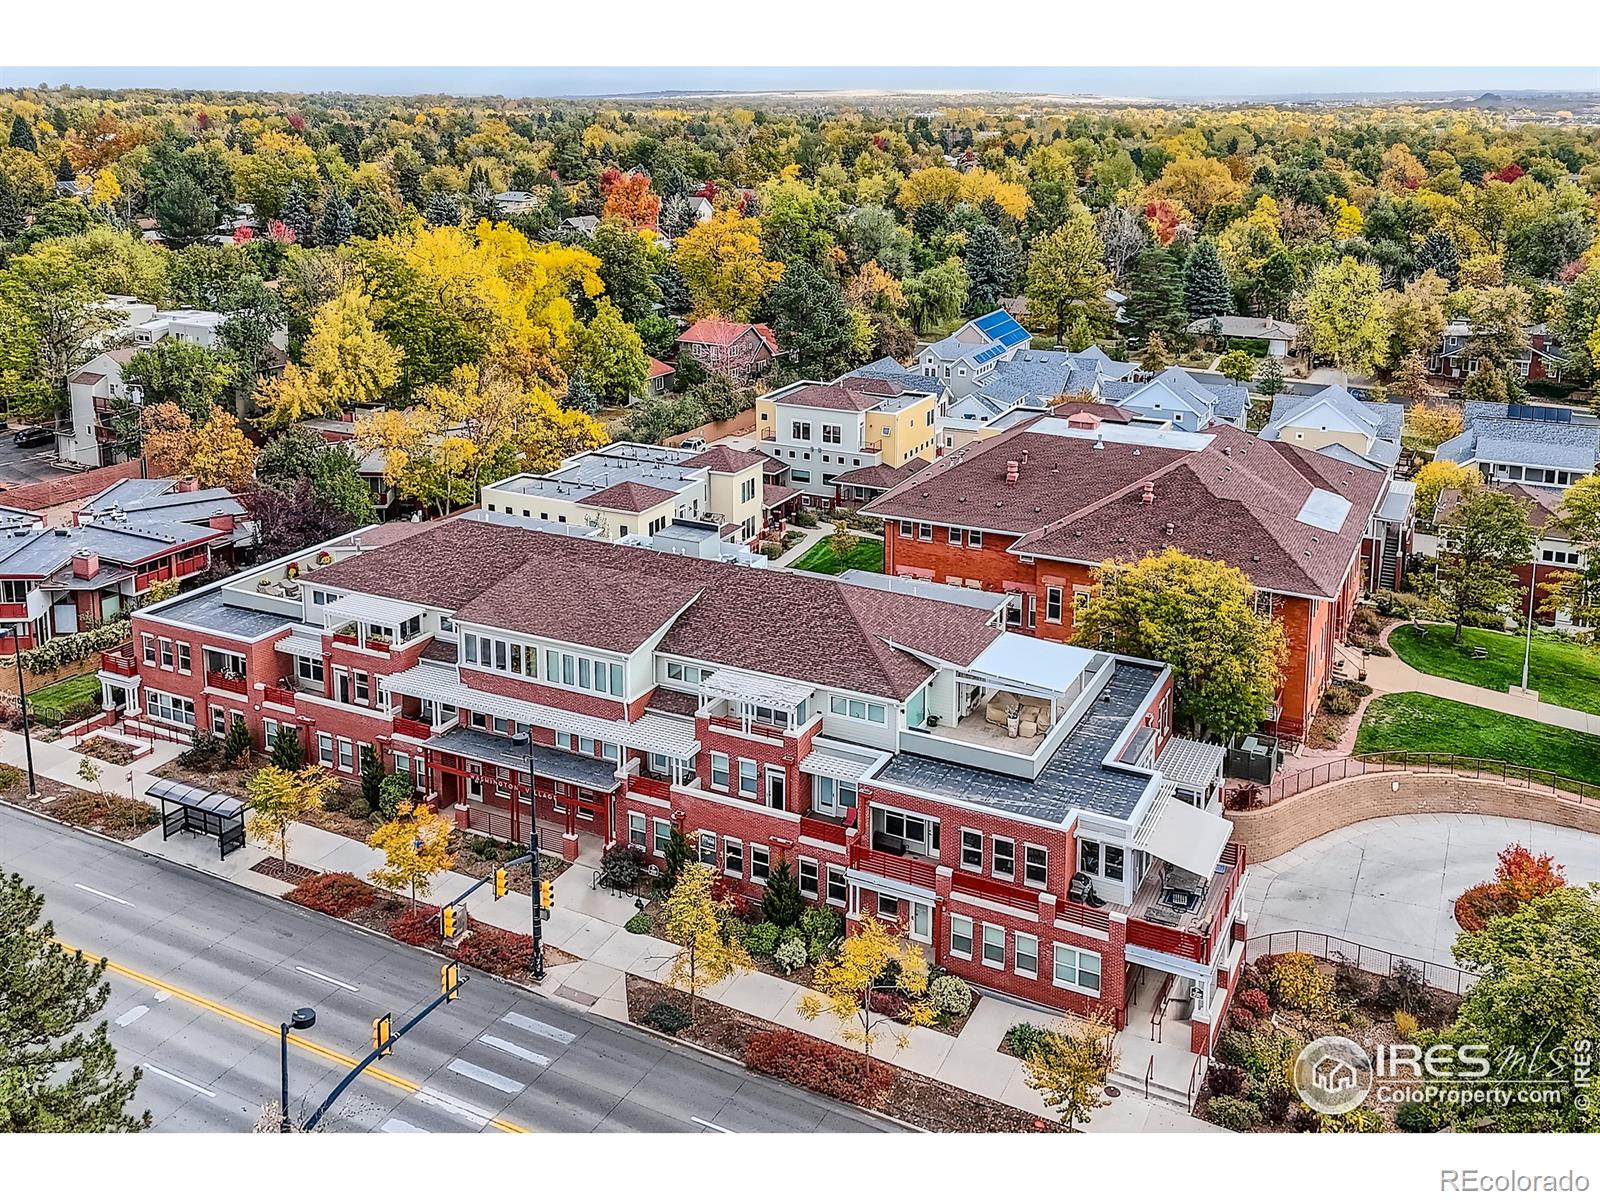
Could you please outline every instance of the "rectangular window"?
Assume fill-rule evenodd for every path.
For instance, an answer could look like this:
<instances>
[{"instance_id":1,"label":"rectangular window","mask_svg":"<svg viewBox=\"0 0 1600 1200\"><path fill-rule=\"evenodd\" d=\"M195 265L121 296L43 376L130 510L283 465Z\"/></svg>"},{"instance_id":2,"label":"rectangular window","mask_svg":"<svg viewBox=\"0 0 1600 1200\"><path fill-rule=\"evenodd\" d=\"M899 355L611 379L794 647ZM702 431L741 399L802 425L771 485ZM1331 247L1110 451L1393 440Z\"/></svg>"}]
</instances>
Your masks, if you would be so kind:
<instances>
[{"instance_id":1,"label":"rectangular window","mask_svg":"<svg viewBox=\"0 0 1600 1200\"><path fill-rule=\"evenodd\" d=\"M826 869L827 903L841 907L846 905L848 896L848 885L844 869L830 864Z\"/></svg>"},{"instance_id":2,"label":"rectangular window","mask_svg":"<svg viewBox=\"0 0 1600 1200\"><path fill-rule=\"evenodd\" d=\"M1016 974L1032 979L1037 979L1038 963L1038 939L1034 935L1018 932L1015 936L1015 947L1014 970Z\"/></svg>"},{"instance_id":3,"label":"rectangular window","mask_svg":"<svg viewBox=\"0 0 1600 1200\"><path fill-rule=\"evenodd\" d=\"M148 633L141 633L142 658L145 665L156 665L156 646L154 636Z\"/></svg>"},{"instance_id":4,"label":"rectangular window","mask_svg":"<svg viewBox=\"0 0 1600 1200\"><path fill-rule=\"evenodd\" d=\"M464 640L463 654L465 663L478 664L478 640L477 635L471 632L466 632Z\"/></svg>"},{"instance_id":5,"label":"rectangular window","mask_svg":"<svg viewBox=\"0 0 1600 1200\"><path fill-rule=\"evenodd\" d=\"M919 523L918 528L918 541L932 542L932 525L928 523Z\"/></svg>"},{"instance_id":6,"label":"rectangular window","mask_svg":"<svg viewBox=\"0 0 1600 1200\"><path fill-rule=\"evenodd\" d=\"M190 674L192 670L191 649L190 643L184 642L177 642L177 666L180 673Z\"/></svg>"},{"instance_id":7,"label":"rectangular window","mask_svg":"<svg viewBox=\"0 0 1600 1200\"><path fill-rule=\"evenodd\" d=\"M262 718L262 744L264 750L270 752L278 731L278 722L270 718Z\"/></svg>"},{"instance_id":8,"label":"rectangular window","mask_svg":"<svg viewBox=\"0 0 1600 1200\"><path fill-rule=\"evenodd\" d=\"M957 527L949 527L947 534L947 539L949 544L959 546L962 542L961 530Z\"/></svg>"},{"instance_id":9,"label":"rectangular window","mask_svg":"<svg viewBox=\"0 0 1600 1200\"><path fill-rule=\"evenodd\" d=\"M1052 980L1055 986L1099 996L1101 983L1101 958L1099 954L1056 943L1053 946L1053 969Z\"/></svg>"},{"instance_id":10,"label":"rectangular window","mask_svg":"<svg viewBox=\"0 0 1600 1200\"><path fill-rule=\"evenodd\" d=\"M1046 590L1045 620L1050 623L1058 623L1062 620L1063 600L1063 589L1059 586L1048 586Z\"/></svg>"},{"instance_id":11,"label":"rectangular window","mask_svg":"<svg viewBox=\"0 0 1600 1200\"><path fill-rule=\"evenodd\" d=\"M822 441L823 445L837 445L842 443L842 426L825 424L821 428Z\"/></svg>"},{"instance_id":12,"label":"rectangular window","mask_svg":"<svg viewBox=\"0 0 1600 1200\"><path fill-rule=\"evenodd\" d=\"M671 839L671 822L665 819L655 818L652 822L652 848L654 853L658 855L665 855L667 849Z\"/></svg>"},{"instance_id":13,"label":"rectangular window","mask_svg":"<svg viewBox=\"0 0 1600 1200\"><path fill-rule=\"evenodd\" d=\"M961 866L965 869L981 872L983 864L983 834L978 830L962 829L961 834Z\"/></svg>"},{"instance_id":14,"label":"rectangular window","mask_svg":"<svg viewBox=\"0 0 1600 1200\"><path fill-rule=\"evenodd\" d=\"M174 653L172 641L162 637L159 641L160 651L160 665L162 669L171 670L174 666Z\"/></svg>"},{"instance_id":15,"label":"rectangular window","mask_svg":"<svg viewBox=\"0 0 1600 1200\"><path fill-rule=\"evenodd\" d=\"M717 858L716 834L712 832L702 831L698 835L698 859L703 864L715 866Z\"/></svg>"},{"instance_id":16,"label":"rectangular window","mask_svg":"<svg viewBox=\"0 0 1600 1200\"><path fill-rule=\"evenodd\" d=\"M711 782L714 789L725 791L729 788L730 775L729 756L720 752L711 752Z\"/></svg>"},{"instance_id":17,"label":"rectangular window","mask_svg":"<svg viewBox=\"0 0 1600 1200\"><path fill-rule=\"evenodd\" d=\"M222 707L211 706L209 710L211 731L215 736L221 737L227 733L226 712Z\"/></svg>"},{"instance_id":18,"label":"rectangular window","mask_svg":"<svg viewBox=\"0 0 1600 1200\"><path fill-rule=\"evenodd\" d=\"M343 738L337 738L338 750L338 769L342 772L348 773L354 771L354 747L351 740Z\"/></svg>"},{"instance_id":19,"label":"rectangular window","mask_svg":"<svg viewBox=\"0 0 1600 1200\"><path fill-rule=\"evenodd\" d=\"M914 535L914 529L913 522L906 520L899 521L899 535L904 538L911 539Z\"/></svg>"},{"instance_id":20,"label":"rectangular window","mask_svg":"<svg viewBox=\"0 0 1600 1200\"><path fill-rule=\"evenodd\" d=\"M967 544L969 549L981 549L983 544L983 533L979 530L969 530L967 534Z\"/></svg>"},{"instance_id":21,"label":"rectangular window","mask_svg":"<svg viewBox=\"0 0 1600 1200\"><path fill-rule=\"evenodd\" d=\"M968 960L972 959L973 943L973 922L970 917L954 914L950 915L950 952L952 956Z\"/></svg>"},{"instance_id":22,"label":"rectangular window","mask_svg":"<svg viewBox=\"0 0 1600 1200\"><path fill-rule=\"evenodd\" d=\"M798 862L798 885L802 896L812 899L817 899L819 892L819 877L818 864L815 860L800 858Z\"/></svg>"},{"instance_id":23,"label":"rectangular window","mask_svg":"<svg viewBox=\"0 0 1600 1200\"><path fill-rule=\"evenodd\" d=\"M755 882L765 884L769 875L770 863L770 852L766 846L752 845L750 849L750 878Z\"/></svg>"},{"instance_id":24,"label":"rectangular window","mask_svg":"<svg viewBox=\"0 0 1600 1200\"><path fill-rule=\"evenodd\" d=\"M742 878L744 869L742 842L737 839L724 837L723 866L725 874Z\"/></svg>"},{"instance_id":25,"label":"rectangular window","mask_svg":"<svg viewBox=\"0 0 1600 1200\"><path fill-rule=\"evenodd\" d=\"M1124 851L1122 847L1107 845L1104 849L1104 877L1109 880L1122 881L1124 877Z\"/></svg>"},{"instance_id":26,"label":"rectangular window","mask_svg":"<svg viewBox=\"0 0 1600 1200\"><path fill-rule=\"evenodd\" d=\"M1024 883L1031 887L1046 888L1048 872L1047 868L1048 856L1046 848L1029 844L1024 846Z\"/></svg>"},{"instance_id":27,"label":"rectangular window","mask_svg":"<svg viewBox=\"0 0 1600 1200\"><path fill-rule=\"evenodd\" d=\"M609 690L612 695L620 697L624 695L624 675L622 665L617 663L608 664Z\"/></svg>"},{"instance_id":28,"label":"rectangular window","mask_svg":"<svg viewBox=\"0 0 1600 1200\"><path fill-rule=\"evenodd\" d=\"M879 892L877 896L877 915L880 920L895 922L899 920L900 902L897 897Z\"/></svg>"},{"instance_id":29,"label":"rectangular window","mask_svg":"<svg viewBox=\"0 0 1600 1200\"><path fill-rule=\"evenodd\" d=\"M757 763L753 760L742 758L738 760L739 772L739 795L753 797L757 794Z\"/></svg>"},{"instance_id":30,"label":"rectangular window","mask_svg":"<svg viewBox=\"0 0 1600 1200\"><path fill-rule=\"evenodd\" d=\"M1003 927L986 923L982 927L982 961L984 965L1004 970L1005 962L1005 947L1006 935Z\"/></svg>"},{"instance_id":31,"label":"rectangular window","mask_svg":"<svg viewBox=\"0 0 1600 1200\"><path fill-rule=\"evenodd\" d=\"M356 671L353 675L354 697L355 703L362 706L368 705L370 698L370 685L368 672Z\"/></svg>"},{"instance_id":32,"label":"rectangular window","mask_svg":"<svg viewBox=\"0 0 1600 1200\"><path fill-rule=\"evenodd\" d=\"M995 877L1008 880L1013 879L1015 874L1015 844L1013 839L995 836L991 840L992 872Z\"/></svg>"},{"instance_id":33,"label":"rectangular window","mask_svg":"<svg viewBox=\"0 0 1600 1200\"><path fill-rule=\"evenodd\" d=\"M630 844L641 849L646 846L646 819L643 813L631 812L628 815L628 839Z\"/></svg>"},{"instance_id":34,"label":"rectangular window","mask_svg":"<svg viewBox=\"0 0 1600 1200\"><path fill-rule=\"evenodd\" d=\"M1079 871L1095 875L1100 875L1100 843L1091 840L1079 839Z\"/></svg>"},{"instance_id":35,"label":"rectangular window","mask_svg":"<svg viewBox=\"0 0 1600 1200\"><path fill-rule=\"evenodd\" d=\"M318 733L318 753L319 763L324 766L332 767L333 763L334 744L332 734Z\"/></svg>"}]
</instances>

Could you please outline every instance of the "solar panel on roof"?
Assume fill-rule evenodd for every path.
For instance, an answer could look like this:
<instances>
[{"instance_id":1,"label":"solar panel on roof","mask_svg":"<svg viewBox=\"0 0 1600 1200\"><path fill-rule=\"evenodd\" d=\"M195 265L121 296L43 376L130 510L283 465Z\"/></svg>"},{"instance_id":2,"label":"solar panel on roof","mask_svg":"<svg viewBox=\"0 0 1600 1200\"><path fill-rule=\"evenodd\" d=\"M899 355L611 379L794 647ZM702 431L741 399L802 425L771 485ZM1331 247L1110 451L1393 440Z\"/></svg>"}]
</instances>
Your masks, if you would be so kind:
<instances>
[{"instance_id":1,"label":"solar panel on roof","mask_svg":"<svg viewBox=\"0 0 1600 1200\"><path fill-rule=\"evenodd\" d=\"M1572 419L1572 409L1563 407L1545 406L1511 403L1507 407L1507 417L1515 419L1570 424Z\"/></svg>"},{"instance_id":2,"label":"solar panel on roof","mask_svg":"<svg viewBox=\"0 0 1600 1200\"><path fill-rule=\"evenodd\" d=\"M1008 348L1028 339L1029 335L1012 316L1002 310L998 310L976 319L974 323L979 330Z\"/></svg>"},{"instance_id":3,"label":"solar panel on roof","mask_svg":"<svg viewBox=\"0 0 1600 1200\"><path fill-rule=\"evenodd\" d=\"M1005 352L1006 347L1002 344L989 347L975 355L974 359L975 363L980 365L993 359L1001 355Z\"/></svg>"}]
</instances>

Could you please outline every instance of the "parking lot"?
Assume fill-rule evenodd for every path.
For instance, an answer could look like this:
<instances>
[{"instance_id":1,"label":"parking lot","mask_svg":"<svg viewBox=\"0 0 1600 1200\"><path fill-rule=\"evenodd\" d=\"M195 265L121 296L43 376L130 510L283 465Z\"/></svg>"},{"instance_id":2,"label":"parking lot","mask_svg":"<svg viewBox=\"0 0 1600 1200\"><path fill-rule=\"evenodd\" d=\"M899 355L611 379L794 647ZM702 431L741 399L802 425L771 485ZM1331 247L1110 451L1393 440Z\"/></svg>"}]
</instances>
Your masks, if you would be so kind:
<instances>
[{"instance_id":1,"label":"parking lot","mask_svg":"<svg viewBox=\"0 0 1600 1200\"><path fill-rule=\"evenodd\" d=\"M27 448L18 448L13 441L16 432L23 426L11 423L0 432L0 487L37 482L65 476L69 474L55 464L54 442Z\"/></svg>"}]
</instances>

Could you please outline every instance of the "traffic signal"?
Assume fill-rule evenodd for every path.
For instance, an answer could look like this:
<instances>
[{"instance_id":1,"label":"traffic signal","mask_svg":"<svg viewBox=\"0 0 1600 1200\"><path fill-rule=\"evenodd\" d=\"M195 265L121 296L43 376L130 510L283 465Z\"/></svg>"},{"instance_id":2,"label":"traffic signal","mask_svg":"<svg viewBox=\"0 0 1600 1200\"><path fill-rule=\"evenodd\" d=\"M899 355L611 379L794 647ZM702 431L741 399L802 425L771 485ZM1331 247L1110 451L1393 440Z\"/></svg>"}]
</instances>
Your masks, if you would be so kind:
<instances>
[{"instance_id":1,"label":"traffic signal","mask_svg":"<svg viewBox=\"0 0 1600 1200\"><path fill-rule=\"evenodd\" d=\"M447 905L441 911L441 917L443 937L447 940L456 936L457 916L455 906Z\"/></svg>"},{"instance_id":2,"label":"traffic signal","mask_svg":"<svg viewBox=\"0 0 1600 1200\"><path fill-rule=\"evenodd\" d=\"M496 869L494 876L494 895L496 899L503 898L507 892L507 868L501 867Z\"/></svg>"},{"instance_id":3,"label":"traffic signal","mask_svg":"<svg viewBox=\"0 0 1600 1200\"><path fill-rule=\"evenodd\" d=\"M380 1052L380 1057L385 1056L392 1053L391 1038L391 1027L392 1019L391 1014L385 1014L373 1020L373 1047Z\"/></svg>"},{"instance_id":4,"label":"traffic signal","mask_svg":"<svg viewBox=\"0 0 1600 1200\"><path fill-rule=\"evenodd\" d=\"M459 991L459 969L456 963L447 963L440 967L441 989L447 1002L452 1001L456 998Z\"/></svg>"},{"instance_id":5,"label":"traffic signal","mask_svg":"<svg viewBox=\"0 0 1600 1200\"><path fill-rule=\"evenodd\" d=\"M541 880L539 886L539 902L541 908L550 909L554 907L554 898L555 894L553 882Z\"/></svg>"}]
</instances>

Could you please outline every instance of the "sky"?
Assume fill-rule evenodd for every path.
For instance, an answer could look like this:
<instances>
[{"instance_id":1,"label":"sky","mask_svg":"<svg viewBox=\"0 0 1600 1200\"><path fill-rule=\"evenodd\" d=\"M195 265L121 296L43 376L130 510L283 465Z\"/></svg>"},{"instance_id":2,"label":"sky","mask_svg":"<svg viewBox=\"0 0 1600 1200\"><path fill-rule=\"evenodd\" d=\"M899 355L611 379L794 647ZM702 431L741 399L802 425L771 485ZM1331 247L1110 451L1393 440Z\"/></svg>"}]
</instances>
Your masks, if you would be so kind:
<instances>
[{"instance_id":1,"label":"sky","mask_svg":"<svg viewBox=\"0 0 1600 1200\"><path fill-rule=\"evenodd\" d=\"M313 92L330 91L392 95L430 94L571 97L677 91L819 91L875 89L898 91L995 91L1173 99L1286 98L1297 96L1506 91L1600 91L1600 69L1546 67L1174 67L964 67L591 67L545 68L485 67L62 66L0 67L0 86L73 85L101 88L138 87Z\"/></svg>"}]
</instances>

